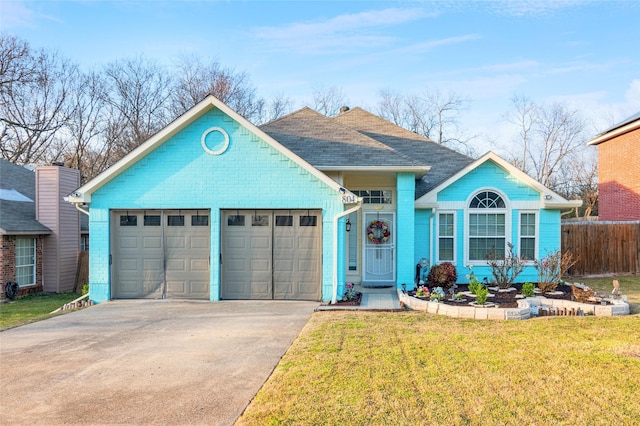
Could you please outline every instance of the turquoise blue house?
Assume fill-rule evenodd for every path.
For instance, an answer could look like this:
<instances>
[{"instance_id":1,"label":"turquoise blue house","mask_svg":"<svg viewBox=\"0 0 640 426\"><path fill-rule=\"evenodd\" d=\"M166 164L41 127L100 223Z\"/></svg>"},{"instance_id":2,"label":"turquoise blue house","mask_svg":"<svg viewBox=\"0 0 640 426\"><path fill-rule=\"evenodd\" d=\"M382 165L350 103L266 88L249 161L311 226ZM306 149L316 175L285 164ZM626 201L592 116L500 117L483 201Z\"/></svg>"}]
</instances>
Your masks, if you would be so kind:
<instances>
[{"instance_id":1,"label":"turquoise blue house","mask_svg":"<svg viewBox=\"0 0 640 426\"><path fill-rule=\"evenodd\" d=\"M491 152L476 161L399 127L360 108L346 109L332 119L306 108L257 127L211 95L67 198L90 216L90 295L96 303L117 298L275 299L336 301L343 294L347 281L372 286L413 286L417 263L453 262L463 283L470 264L478 277L490 276L485 259L491 249L502 253L510 242L520 254L532 260L560 248L560 211L580 203L566 200L519 171ZM521 276L523 280L536 280L532 262Z\"/></svg>"}]
</instances>

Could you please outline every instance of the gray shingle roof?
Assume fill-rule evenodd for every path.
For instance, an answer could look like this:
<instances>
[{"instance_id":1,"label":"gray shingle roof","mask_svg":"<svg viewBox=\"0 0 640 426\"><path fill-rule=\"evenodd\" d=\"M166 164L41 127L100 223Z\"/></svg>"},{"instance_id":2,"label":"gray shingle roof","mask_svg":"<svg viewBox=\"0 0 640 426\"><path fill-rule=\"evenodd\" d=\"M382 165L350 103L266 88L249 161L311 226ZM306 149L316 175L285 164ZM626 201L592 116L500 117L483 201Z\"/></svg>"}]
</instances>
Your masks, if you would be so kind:
<instances>
[{"instance_id":1,"label":"gray shingle roof","mask_svg":"<svg viewBox=\"0 0 640 426\"><path fill-rule=\"evenodd\" d=\"M376 167L421 167L420 163L385 144L306 107L295 112L260 126L260 129L318 169Z\"/></svg>"},{"instance_id":2,"label":"gray shingle roof","mask_svg":"<svg viewBox=\"0 0 640 426\"><path fill-rule=\"evenodd\" d=\"M423 165L432 167L416 184L416 199L420 197L474 161L472 158L434 142L427 138L405 129L365 110L356 107L336 116L333 120L350 127L386 145Z\"/></svg>"},{"instance_id":3,"label":"gray shingle roof","mask_svg":"<svg viewBox=\"0 0 640 426\"><path fill-rule=\"evenodd\" d=\"M0 233L7 235L29 235L50 234L51 230L35 220L36 214L35 199L36 195L35 184L35 173L23 167L14 164L0 158L0 189L14 190L33 201L16 201L0 199Z\"/></svg>"},{"instance_id":4,"label":"gray shingle roof","mask_svg":"<svg viewBox=\"0 0 640 426\"><path fill-rule=\"evenodd\" d=\"M443 146L357 107L331 119L306 107L295 112L260 126L263 131L314 166L319 169L369 167L432 167L416 184L416 199L420 197L472 162L472 158Z\"/></svg>"}]
</instances>

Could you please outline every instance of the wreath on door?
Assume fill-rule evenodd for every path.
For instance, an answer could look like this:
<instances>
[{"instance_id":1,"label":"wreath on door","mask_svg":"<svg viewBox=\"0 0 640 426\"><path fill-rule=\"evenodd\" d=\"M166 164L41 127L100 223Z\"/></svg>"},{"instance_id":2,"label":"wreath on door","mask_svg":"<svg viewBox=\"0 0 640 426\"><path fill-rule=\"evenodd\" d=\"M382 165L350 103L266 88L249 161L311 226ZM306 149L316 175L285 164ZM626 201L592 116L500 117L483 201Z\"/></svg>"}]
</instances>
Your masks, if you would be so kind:
<instances>
[{"instance_id":1,"label":"wreath on door","mask_svg":"<svg viewBox=\"0 0 640 426\"><path fill-rule=\"evenodd\" d=\"M388 242L391 236L391 233L386 222L379 220L373 220L369 225L367 229L367 236L370 241L374 244L382 244Z\"/></svg>"}]
</instances>

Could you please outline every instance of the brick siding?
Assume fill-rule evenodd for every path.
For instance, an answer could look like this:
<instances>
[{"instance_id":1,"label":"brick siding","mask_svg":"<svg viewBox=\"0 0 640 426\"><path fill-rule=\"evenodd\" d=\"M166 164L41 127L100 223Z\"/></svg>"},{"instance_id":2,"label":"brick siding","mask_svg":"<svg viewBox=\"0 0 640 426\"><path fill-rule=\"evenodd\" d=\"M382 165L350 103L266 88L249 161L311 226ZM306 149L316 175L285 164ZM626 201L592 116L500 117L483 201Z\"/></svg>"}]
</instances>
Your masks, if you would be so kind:
<instances>
[{"instance_id":1,"label":"brick siding","mask_svg":"<svg viewBox=\"0 0 640 426\"><path fill-rule=\"evenodd\" d=\"M640 128L598 145L599 165L599 219L606 221L640 220Z\"/></svg>"},{"instance_id":2,"label":"brick siding","mask_svg":"<svg viewBox=\"0 0 640 426\"><path fill-rule=\"evenodd\" d=\"M17 237L14 235L2 235L0 238L0 300L6 299L5 292L5 284L16 280L15 242ZM43 242L44 236L36 236L36 285L21 288L18 295L22 295L41 292L43 288L42 275L43 253Z\"/></svg>"}]
</instances>

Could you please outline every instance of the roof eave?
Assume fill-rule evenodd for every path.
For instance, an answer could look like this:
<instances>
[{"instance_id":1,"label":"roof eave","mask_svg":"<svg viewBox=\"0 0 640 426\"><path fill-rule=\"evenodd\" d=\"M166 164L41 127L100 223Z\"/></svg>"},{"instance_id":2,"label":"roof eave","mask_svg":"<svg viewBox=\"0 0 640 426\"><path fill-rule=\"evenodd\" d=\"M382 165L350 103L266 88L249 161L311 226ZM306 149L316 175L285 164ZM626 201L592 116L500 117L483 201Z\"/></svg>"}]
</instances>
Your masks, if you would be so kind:
<instances>
[{"instance_id":1,"label":"roof eave","mask_svg":"<svg viewBox=\"0 0 640 426\"><path fill-rule=\"evenodd\" d=\"M620 127L601 134L587 142L587 145L597 145L604 142L640 128L640 120L637 120Z\"/></svg>"},{"instance_id":2,"label":"roof eave","mask_svg":"<svg viewBox=\"0 0 640 426\"><path fill-rule=\"evenodd\" d=\"M318 170L325 171L352 171L359 172L363 171L388 172L413 172L417 174L421 174L420 177L427 173L431 168L431 166L332 166L327 165L323 166L315 166Z\"/></svg>"}]
</instances>

